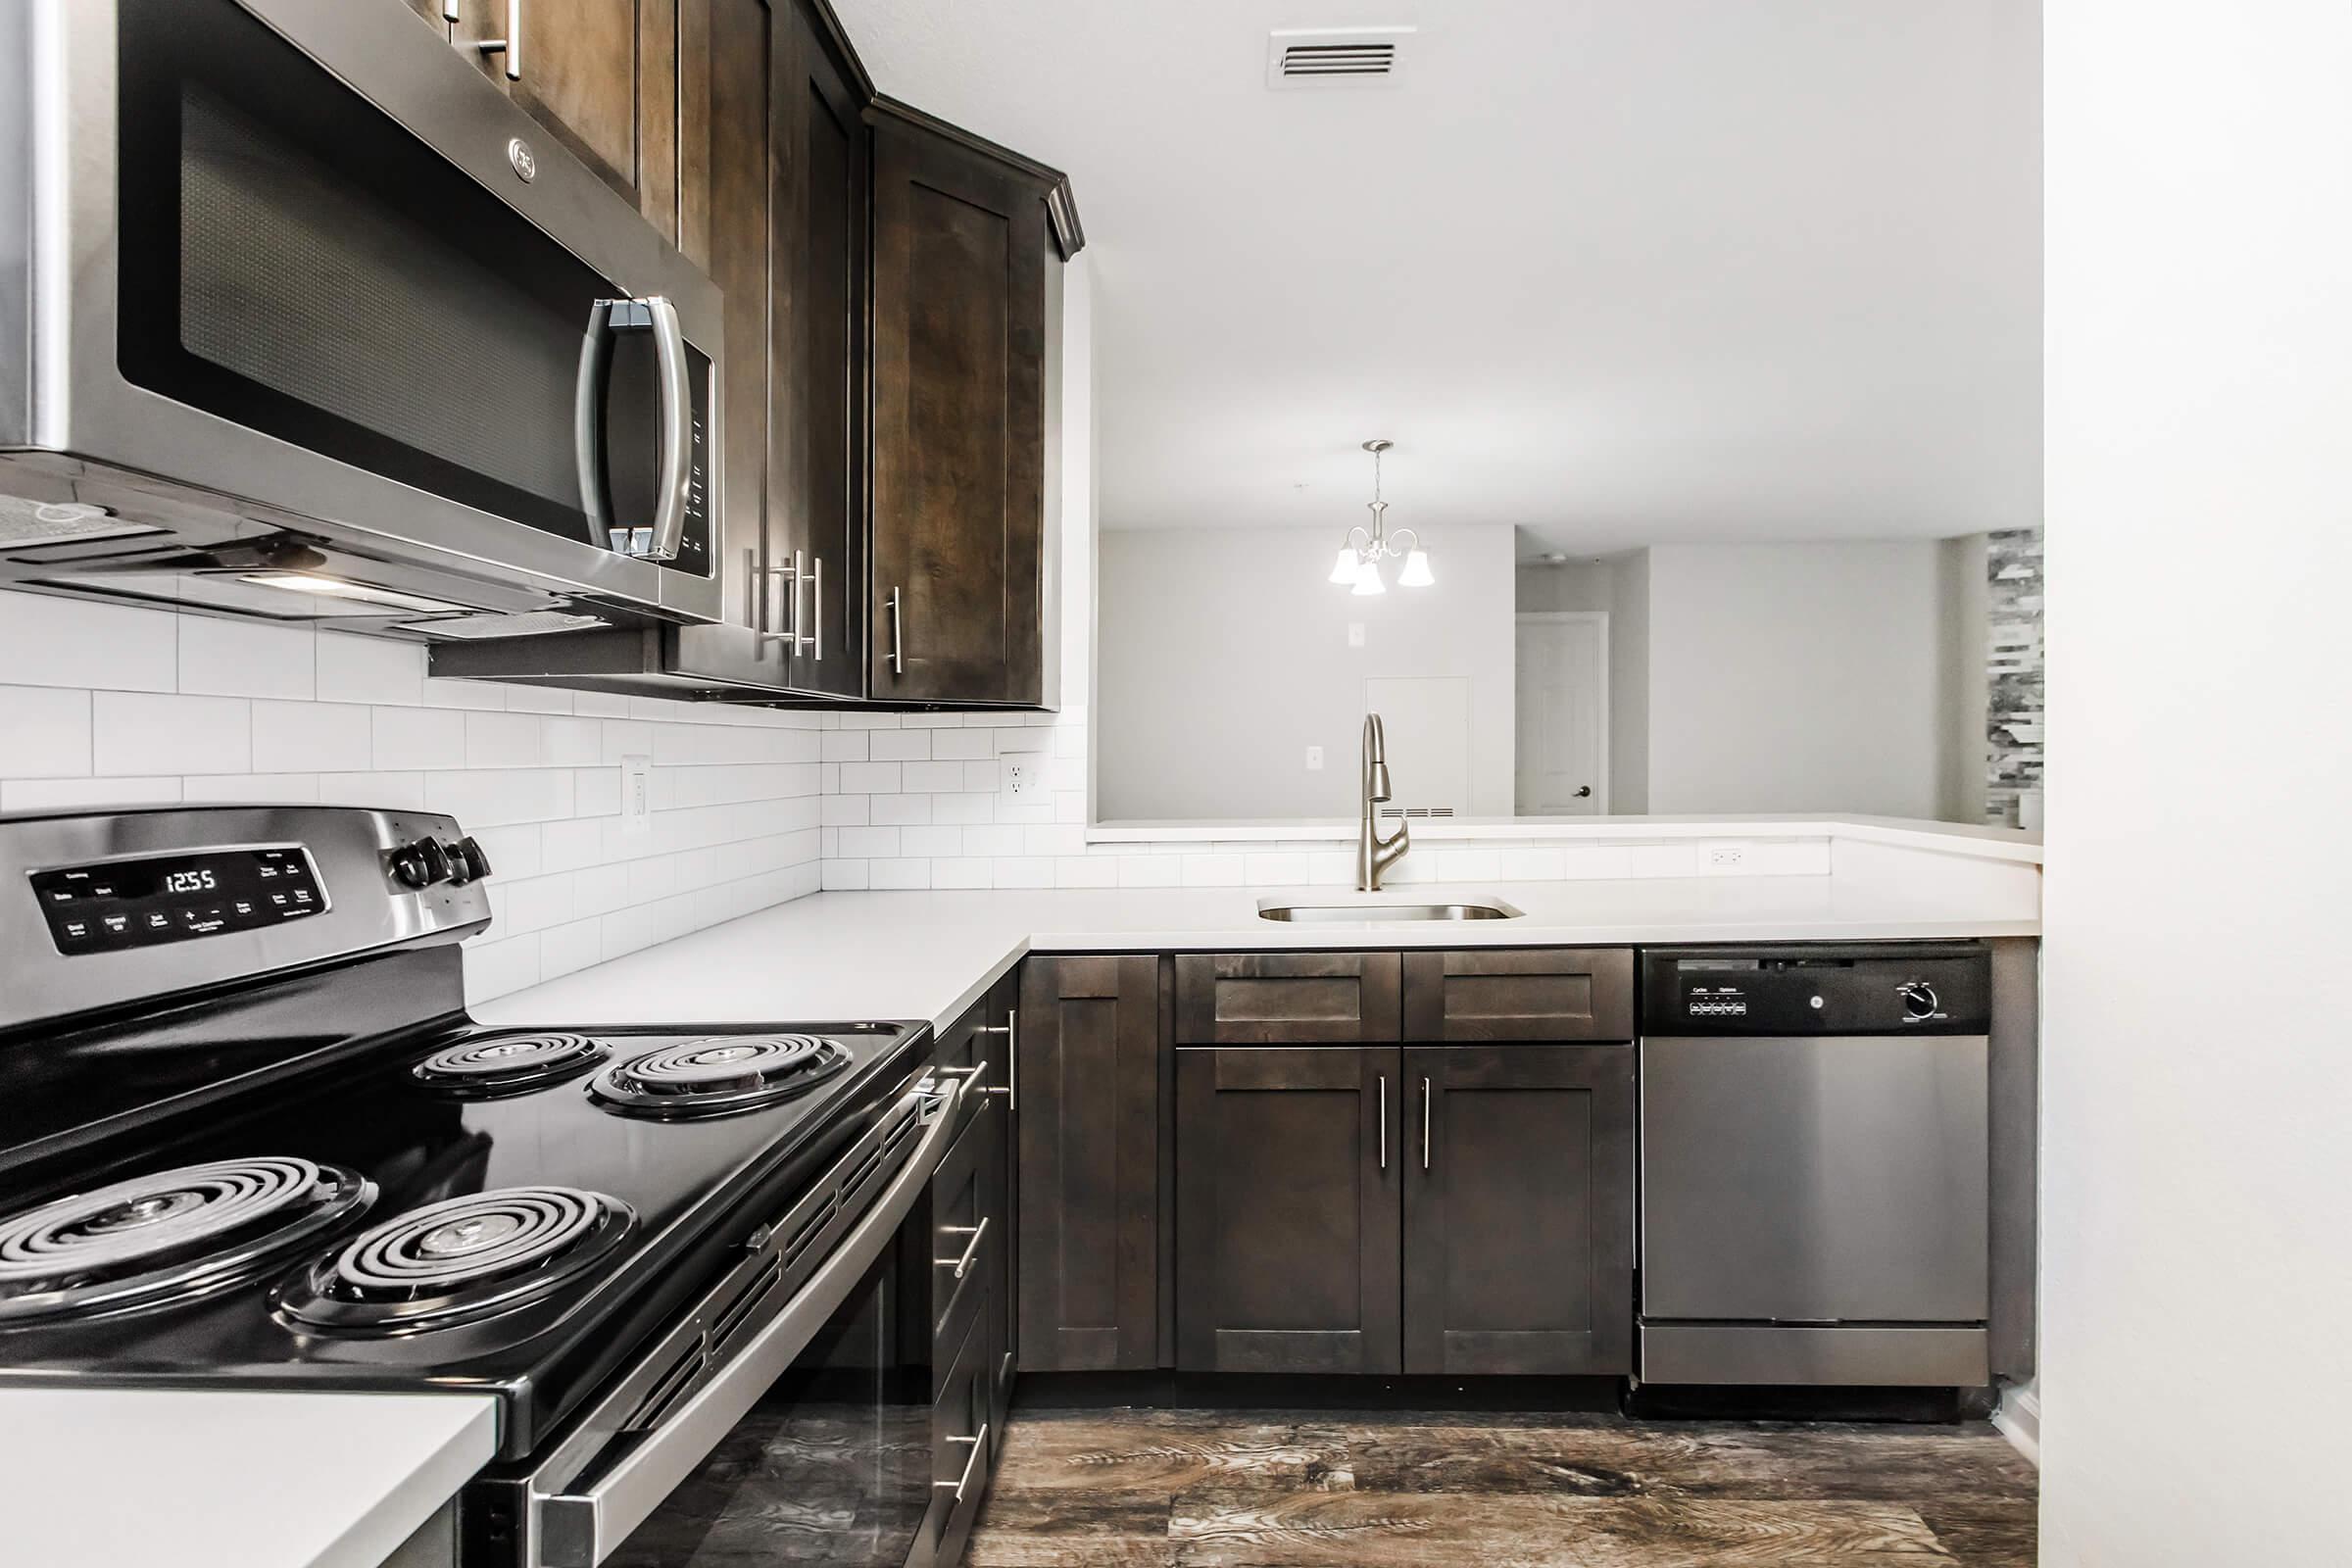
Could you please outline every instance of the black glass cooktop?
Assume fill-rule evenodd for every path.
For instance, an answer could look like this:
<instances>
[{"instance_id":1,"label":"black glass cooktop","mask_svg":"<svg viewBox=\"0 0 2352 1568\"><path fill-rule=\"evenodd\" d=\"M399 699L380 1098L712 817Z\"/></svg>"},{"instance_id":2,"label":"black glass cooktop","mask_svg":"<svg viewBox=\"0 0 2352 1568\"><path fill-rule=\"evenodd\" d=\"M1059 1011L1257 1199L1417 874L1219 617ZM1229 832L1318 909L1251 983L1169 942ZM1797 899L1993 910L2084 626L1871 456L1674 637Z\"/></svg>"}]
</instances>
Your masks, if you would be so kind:
<instances>
[{"instance_id":1,"label":"black glass cooktop","mask_svg":"<svg viewBox=\"0 0 2352 1568\"><path fill-rule=\"evenodd\" d=\"M368 1388L479 1388L505 1398L501 1452L522 1453L710 1276L759 1223L774 1218L824 1161L862 1131L926 1056L922 1026L818 1024L725 1032L744 1041L802 1035L826 1043L821 1063L784 1099L743 1094L740 1108L685 1117L627 1114L595 1088L600 1069L658 1052L768 1067L778 1053L714 1050L710 1032L573 1031L606 1050L474 1052L474 1060L512 1059L539 1077L509 1091L448 1080L451 1052L495 1045L518 1031L447 1031L210 1108L199 1132L142 1140L135 1158L93 1157L71 1181L0 1199L0 1384L87 1382ZM6 1217L120 1183L87 1213L65 1209L35 1228L31 1247L77 1247L119 1268L144 1229L179 1242L169 1260L188 1277L156 1291L83 1293L97 1308L10 1310ZM227 1279L204 1277L201 1245L216 1233L246 1248ZM200 1181L144 1192L136 1179L184 1166L207 1166ZM239 1228L216 1226L195 1206L209 1200L251 1205ZM309 1191L290 1218L267 1185L271 1181ZM351 1281L338 1284L329 1265L349 1250ZM446 1280L478 1263L491 1282ZM36 1264L14 1266L20 1298ZM309 1226L282 1243L272 1225ZM794 1048L793 1067L811 1067L807 1048Z\"/></svg>"}]
</instances>

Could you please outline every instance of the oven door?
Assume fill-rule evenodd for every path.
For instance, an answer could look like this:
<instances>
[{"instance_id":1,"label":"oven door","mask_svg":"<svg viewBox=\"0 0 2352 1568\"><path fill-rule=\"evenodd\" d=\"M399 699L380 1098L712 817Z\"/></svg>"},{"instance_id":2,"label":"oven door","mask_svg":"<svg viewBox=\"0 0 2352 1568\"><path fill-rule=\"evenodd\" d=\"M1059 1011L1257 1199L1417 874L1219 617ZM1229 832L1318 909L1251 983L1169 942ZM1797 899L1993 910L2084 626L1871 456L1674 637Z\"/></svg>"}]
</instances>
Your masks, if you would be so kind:
<instances>
[{"instance_id":1,"label":"oven door","mask_svg":"<svg viewBox=\"0 0 2352 1568\"><path fill-rule=\"evenodd\" d=\"M933 1494L933 1378L930 1363L930 1186L956 1130L960 1084L925 1078L788 1213L758 1229L751 1252L518 1488L520 1494L460 1509L467 1565L521 1562L529 1568L677 1568L717 1561L821 1562L851 1568L902 1568L914 1552Z\"/></svg>"},{"instance_id":2,"label":"oven door","mask_svg":"<svg viewBox=\"0 0 2352 1568\"><path fill-rule=\"evenodd\" d=\"M718 292L626 202L544 132L412 9L375 0L36 0L26 69L35 74L33 318L40 372L25 445L228 498L262 550L261 520L318 524L320 539L380 560L681 620L718 617L711 536ZM162 538L131 536L74 559L118 578L138 556L228 547L169 508L157 510ZM246 572L239 582L334 597L274 571Z\"/></svg>"}]
</instances>

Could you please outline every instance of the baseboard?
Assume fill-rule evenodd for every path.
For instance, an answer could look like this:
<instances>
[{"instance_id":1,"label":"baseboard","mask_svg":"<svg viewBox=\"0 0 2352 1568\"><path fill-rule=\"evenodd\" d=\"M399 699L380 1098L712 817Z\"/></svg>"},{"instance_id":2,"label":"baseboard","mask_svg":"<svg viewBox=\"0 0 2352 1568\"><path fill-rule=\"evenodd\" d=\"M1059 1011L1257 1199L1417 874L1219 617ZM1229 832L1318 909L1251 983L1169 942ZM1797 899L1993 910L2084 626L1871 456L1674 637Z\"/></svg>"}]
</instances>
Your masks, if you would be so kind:
<instances>
[{"instance_id":1,"label":"baseboard","mask_svg":"<svg viewBox=\"0 0 2352 1568\"><path fill-rule=\"evenodd\" d=\"M2020 1453L2037 1468L2039 1463L2039 1406L2037 1390L2011 1390L2004 1394L2000 1406L1991 1417L1991 1423Z\"/></svg>"}]
</instances>

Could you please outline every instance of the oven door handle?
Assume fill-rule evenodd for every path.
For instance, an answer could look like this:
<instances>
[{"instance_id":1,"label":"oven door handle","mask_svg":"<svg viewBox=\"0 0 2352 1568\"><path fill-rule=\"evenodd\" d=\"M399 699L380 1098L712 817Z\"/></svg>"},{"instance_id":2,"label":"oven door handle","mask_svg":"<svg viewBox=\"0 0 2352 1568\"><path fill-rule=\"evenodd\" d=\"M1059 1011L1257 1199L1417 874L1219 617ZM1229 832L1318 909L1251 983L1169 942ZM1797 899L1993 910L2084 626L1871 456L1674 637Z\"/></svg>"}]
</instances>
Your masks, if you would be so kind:
<instances>
[{"instance_id":1,"label":"oven door handle","mask_svg":"<svg viewBox=\"0 0 2352 1568\"><path fill-rule=\"evenodd\" d=\"M919 1092L937 1107L915 1150L875 1201L778 1315L708 1384L585 1489L556 1493L532 1492L540 1568L594 1568L618 1547L710 1454L839 1309L910 1214L948 1152L962 1085L952 1080Z\"/></svg>"}]
</instances>

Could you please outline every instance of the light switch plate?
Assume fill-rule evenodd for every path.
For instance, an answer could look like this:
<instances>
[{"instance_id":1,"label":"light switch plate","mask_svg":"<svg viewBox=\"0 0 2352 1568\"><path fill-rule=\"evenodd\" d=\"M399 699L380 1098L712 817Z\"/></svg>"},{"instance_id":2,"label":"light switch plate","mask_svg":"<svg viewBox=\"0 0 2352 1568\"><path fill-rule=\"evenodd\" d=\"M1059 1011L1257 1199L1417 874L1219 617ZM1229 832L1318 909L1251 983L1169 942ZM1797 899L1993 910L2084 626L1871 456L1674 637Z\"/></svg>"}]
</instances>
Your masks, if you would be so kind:
<instances>
[{"instance_id":1,"label":"light switch plate","mask_svg":"<svg viewBox=\"0 0 2352 1568\"><path fill-rule=\"evenodd\" d=\"M1360 649L1366 647L1366 624L1361 622L1349 622L1348 626L1348 644L1349 648Z\"/></svg>"},{"instance_id":2,"label":"light switch plate","mask_svg":"<svg viewBox=\"0 0 2352 1568\"><path fill-rule=\"evenodd\" d=\"M621 758L621 820L623 832L632 835L649 834L651 810L650 756L632 755Z\"/></svg>"},{"instance_id":3,"label":"light switch plate","mask_svg":"<svg viewBox=\"0 0 2352 1568\"><path fill-rule=\"evenodd\" d=\"M1321 771L1324 766L1325 753L1323 747L1318 745L1305 747L1305 768L1309 771Z\"/></svg>"}]
</instances>

